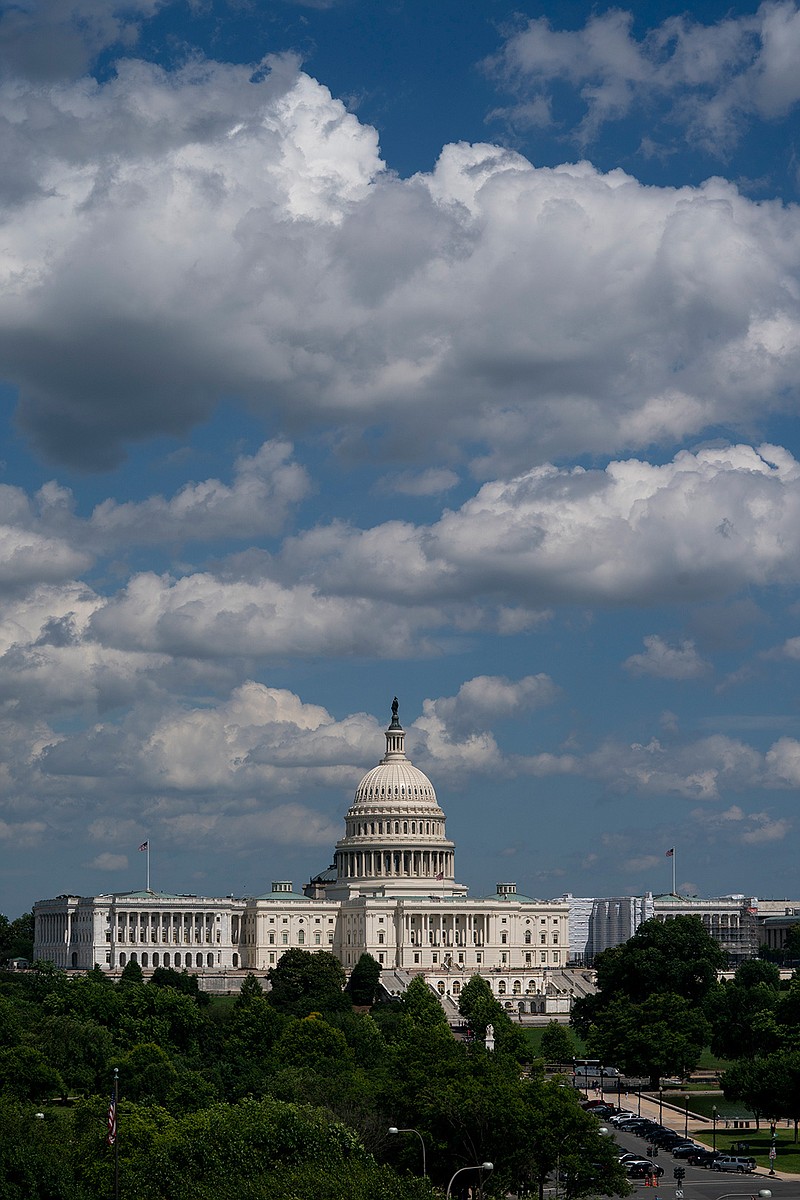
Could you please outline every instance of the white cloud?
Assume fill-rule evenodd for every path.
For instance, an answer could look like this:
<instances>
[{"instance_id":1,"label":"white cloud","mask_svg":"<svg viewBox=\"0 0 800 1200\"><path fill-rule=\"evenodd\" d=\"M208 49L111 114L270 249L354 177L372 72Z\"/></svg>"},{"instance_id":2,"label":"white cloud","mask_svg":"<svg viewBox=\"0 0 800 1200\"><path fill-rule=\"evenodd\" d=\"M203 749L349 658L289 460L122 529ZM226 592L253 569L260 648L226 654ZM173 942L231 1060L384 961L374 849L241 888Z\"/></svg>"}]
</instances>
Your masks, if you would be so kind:
<instances>
[{"instance_id":1,"label":"white cloud","mask_svg":"<svg viewBox=\"0 0 800 1200\"><path fill-rule=\"evenodd\" d=\"M555 30L546 18L535 18L509 36L501 52L485 64L518 97L515 105L492 113L518 125L543 124L552 116L553 86L563 82L578 90L586 110L576 136L584 146L594 139L604 124L627 117L632 111L661 106L666 121L686 127L689 137L714 154L724 153L754 119L769 120L785 116L800 99L800 83L796 69L800 43L800 12L793 0L768 0L753 14L725 18L706 26L685 15L669 17L638 40L632 35L633 13L616 9L593 15L578 31Z\"/></svg>"},{"instance_id":2,"label":"white cloud","mask_svg":"<svg viewBox=\"0 0 800 1200\"><path fill-rule=\"evenodd\" d=\"M632 673L674 680L688 680L701 678L711 670L711 664L699 656L693 641L686 639L677 647L671 646L657 634L644 637L645 653L630 656L623 665Z\"/></svg>"},{"instance_id":3,"label":"white cloud","mask_svg":"<svg viewBox=\"0 0 800 1200\"><path fill-rule=\"evenodd\" d=\"M234 465L234 482L229 486L217 479L185 484L172 498L152 497L142 502L118 503L110 498L97 505L90 518L88 534L97 533L105 544L150 543L162 541L182 542L200 539L246 538L279 531L285 522L288 509L306 496L309 490L308 476L303 468L289 460L293 448L287 442L265 442L254 456L239 456Z\"/></svg>"},{"instance_id":4,"label":"white cloud","mask_svg":"<svg viewBox=\"0 0 800 1200\"><path fill-rule=\"evenodd\" d=\"M696 810L691 814L692 818L712 836L719 834L728 835L741 845L757 845L783 840L791 831L793 823L789 818L776 818L767 811L747 812L737 805L733 805L724 811L718 812L706 809Z\"/></svg>"},{"instance_id":5,"label":"white cloud","mask_svg":"<svg viewBox=\"0 0 800 1200\"><path fill-rule=\"evenodd\" d=\"M424 714L438 717L454 732L515 716L553 703L559 692L551 678L544 674L513 680L498 676L477 676L462 684L456 696L423 701Z\"/></svg>"},{"instance_id":6,"label":"white cloud","mask_svg":"<svg viewBox=\"0 0 800 1200\"><path fill-rule=\"evenodd\" d=\"M603 176L586 163L539 170L518 155L492 145L447 145L433 172L402 181L385 170L374 133L287 58L262 71L198 60L172 74L133 59L121 61L116 79L39 87L8 83L2 96L12 136L38 147L33 164L11 154L8 184L19 194L6 223L0 275L0 372L21 391L20 421L47 454L81 465L108 466L130 440L183 431L205 418L222 396L243 402L273 425L289 414L293 428L333 428L342 453L362 453L365 428L379 431L374 450L441 471L469 455L480 478L519 472L548 455L604 454L688 438L719 422L736 427L793 404L800 365L799 213L776 204L753 204L719 178L694 189L645 188L619 170ZM422 474L416 487L447 484L450 476Z\"/></svg>"},{"instance_id":7,"label":"white cloud","mask_svg":"<svg viewBox=\"0 0 800 1200\"><path fill-rule=\"evenodd\" d=\"M378 484L379 490L391 493L413 496L435 496L452 489L459 481L458 475L452 470L445 468L431 468L420 472L403 472L381 477Z\"/></svg>"},{"instance_id":8,"label":"white cloud","mask_svg":"<svg viewBox=\"0 0 800 1200\"><path fill-rule=\"evenodd\" d=\"M657 466L634 459L610 463L605 470L563 469L543 465L511 480L486 483L474 497L427 528L397 521L359 532L338 522L303 534L286 542L281 559L289 574L314 579L320 590L426 603L500 597L505 608L512 603L541 615L553 604L629 605L717 599L730 596L744 587L796 581L800 559L800 466L785 450L772 446L729 446L680 452L673 461Z\"/></svg>"},{"instance_id":9,"label":"white cloud","mask_svg":"<svg viewBox=\"0 0 800 1200\"><path fill-rule=\"evenodd\" d=\"M103 871L116 872L128 869L128 860L126 855L115 854L106 852L98 855L90 861L82 865L88 869L94 869Z\"/></svg>"}]
</instances>

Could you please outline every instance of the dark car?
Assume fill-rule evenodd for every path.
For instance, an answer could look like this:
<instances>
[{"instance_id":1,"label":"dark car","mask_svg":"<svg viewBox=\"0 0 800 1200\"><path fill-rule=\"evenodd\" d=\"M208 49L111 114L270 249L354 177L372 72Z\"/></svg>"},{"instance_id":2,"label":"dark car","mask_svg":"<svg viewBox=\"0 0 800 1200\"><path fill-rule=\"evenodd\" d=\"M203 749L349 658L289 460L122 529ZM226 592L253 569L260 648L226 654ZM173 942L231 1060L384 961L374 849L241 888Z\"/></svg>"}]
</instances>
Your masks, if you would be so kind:
<instances>
[{"instance_id":1,"label":"dark car","mask_svg":"<svg viewBox=\"0 0 800 1200\"><path fill-rule=\"evenodd\" d=\"M721 1156L719 1151L697 1148L695 1153L689 1155L687 1161L692 1165L708 1169L718 1156Z\"/></svg>"},{"instance_id":2,"label":"dark car","mask_svg":"<svg viewBox=\"0 0 800 1200\"><path fill-rule=\"evenodd\" d=\"M664 1173L664 1168L658 1164L647 1161L637 1161L626 1165L626 1173L629 1178L633 1179L654 1176L660 1178Z\"/></svg>"}]
</instances>

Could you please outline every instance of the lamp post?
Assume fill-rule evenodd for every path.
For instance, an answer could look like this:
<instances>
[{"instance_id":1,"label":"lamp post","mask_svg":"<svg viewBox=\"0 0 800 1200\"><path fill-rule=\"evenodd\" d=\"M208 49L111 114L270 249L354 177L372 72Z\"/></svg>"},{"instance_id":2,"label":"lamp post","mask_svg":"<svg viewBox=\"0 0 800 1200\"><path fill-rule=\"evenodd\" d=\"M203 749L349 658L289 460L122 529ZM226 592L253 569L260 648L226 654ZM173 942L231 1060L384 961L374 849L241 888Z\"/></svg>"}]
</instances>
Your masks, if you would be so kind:
<instances>
[{"instance_id":1,"label":"lamp post","mask_svg":"<svg viewBox=\"0 0 800 1200\"><path fill-rule=\"evenodd\" d=\"M744 1197L748 1200L754 1200L754 1196L751 1191L750 1193L726 1193L721 1196L716 1198L716 1200L730 1200L731 1197ZM771 1189L760 1189L755 1195L763 1200L771 1200L772 1194Z\"/></svg>"},{"instance_id":2,"label":"lamp post","mask_svg":"<svg viewBox=\"0 0 800 1200\"><path fill-rule=\"evenodd\" d=\"M663 1125L663 1089L660 1085L659 1090L659 1125Z\"/></svg>"},{"instance_id":3,"label":"lamp post","mask_svg":"<svg viewBox=\"0 0 800 1200\"><path fill-rule=\"evenodd\" d=\"M718 1111L714 1105L712 1108L712 1150L716 1151L716 1128L718 1116Z\"/></svg>"},{"instance_id":4,"label":"lamp post","mask_svg":"<svg viewBox=\"0 0 800 1200\"><path fill-rule=\"evenodd\" d=\"M684 1098L685 1098L685 1123L684 1134L687 1139L688 1137L688 1112L689 1096L687 1093Z\"/></svg>"},{"instance_id":5,"label":"lamp post","mask_svg":"<svg viewBox=\"0 0 800 1200\"><path fill-rule=\"evenodd\" d=\"M489 1162L484 1162L470 1166L462 1167L455 1172L449 1181L446 1193L446 1200L450 1198L452 1185L457 1175L465 1171L473 1170L484 1171L493 1171L493 1163Z\"/></svg>"},{"instance_id":6,"label":"lamp post","mask_svg":"<svg viewBox=\"0 0 800 1200\"><path fill-rule=\"evenodd\" d=\"M427 1176L426 1167L426 1150L424 1140L418 1130L410 1128L404 1129L396 1127L389 1127L387 1132L391 1135L397 1135L401 1133L414 1133L419 1139L421 1144L422 1150L423 1177Z\"/></svg>"}]
</instances>

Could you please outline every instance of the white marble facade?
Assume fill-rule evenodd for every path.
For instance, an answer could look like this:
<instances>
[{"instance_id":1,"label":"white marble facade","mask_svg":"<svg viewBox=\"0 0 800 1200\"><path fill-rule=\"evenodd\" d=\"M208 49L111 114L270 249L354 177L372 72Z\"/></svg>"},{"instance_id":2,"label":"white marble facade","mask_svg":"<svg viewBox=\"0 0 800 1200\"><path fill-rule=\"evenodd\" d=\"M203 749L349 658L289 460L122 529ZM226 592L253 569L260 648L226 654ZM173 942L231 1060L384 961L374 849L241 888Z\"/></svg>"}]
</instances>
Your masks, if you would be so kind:
<instances>
[{"instance_id":1,"label":"white marble facade","mask_svg":"<svg viewBox=\"0 0 800 1200\"><path fill-rule=\"evenodd\" d=\"M496 996L513 1010L555 1013L569 1011L569 979L561 974L569 959L569 905L564 901L542 901L519 895L513 883L499 883L493 896L470 899L465 886L455 882L455 845L446 838L445 818L430 780L405 757L405 737L394 702L384 758L359 784L330 868L312 880L299 895L288 882L275 882L267 895L247 898L207 898L142 891L85 897L64 895L35 904L35 959L51 961L63 969L85 971L96 965L116 975L133 958L147 974L159 965L197 972L208 989L236 988L245 972L265 973L289 947L334 952L348 972L366 950L384 967L383 980L389 991L401 991L411 976L421 973L440 994L456 999L463 983L476 973L488 979Z\"/></svg>"}]
</instances>

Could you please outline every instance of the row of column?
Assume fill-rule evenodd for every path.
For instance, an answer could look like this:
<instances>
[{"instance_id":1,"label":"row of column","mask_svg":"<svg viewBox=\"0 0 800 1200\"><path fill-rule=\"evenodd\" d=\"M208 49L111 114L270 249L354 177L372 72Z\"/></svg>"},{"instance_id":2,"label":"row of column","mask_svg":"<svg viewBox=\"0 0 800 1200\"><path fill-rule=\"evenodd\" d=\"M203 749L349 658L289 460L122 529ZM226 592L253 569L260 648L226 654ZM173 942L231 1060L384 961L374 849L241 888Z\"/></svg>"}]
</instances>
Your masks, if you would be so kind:
<instances>
[{"instance_id":1,"label":"row of column","mask_svg":"<svg viewBox=\"0 0 800 1200\"><path fill-rule=\"evenodd\" d=\"M220 940L215 932L220 933L214 912L200 913L116 912L117 942L142 943L155 943L211 945Z\"/></svg>"},{"instance_id":2,"label":"row of column","mask_svg":"<svg viewBox=\"0 0 800 1200\"><path fill-rule=\"evenodd\" d=\"M403 915L403 939L407 944L441 946L471 946L482 947L486 940L487 919L485 914L470 914L456 926L452 917L442 913L415 914L413 919L408 913Z\"/></svg>"},{"instance_id":3,"label":"row of column","mask_svg":"<svg viewBox=\"0 0 800 1200\"><path fill-rule=\"evenodd\" d=\"M437 851L420 850L416 851L338 851L338 878L371 878L394 877L435 878L440 875L444 878L453 878L454 857L451 851Z\"/></svg>"}]
</instances>

